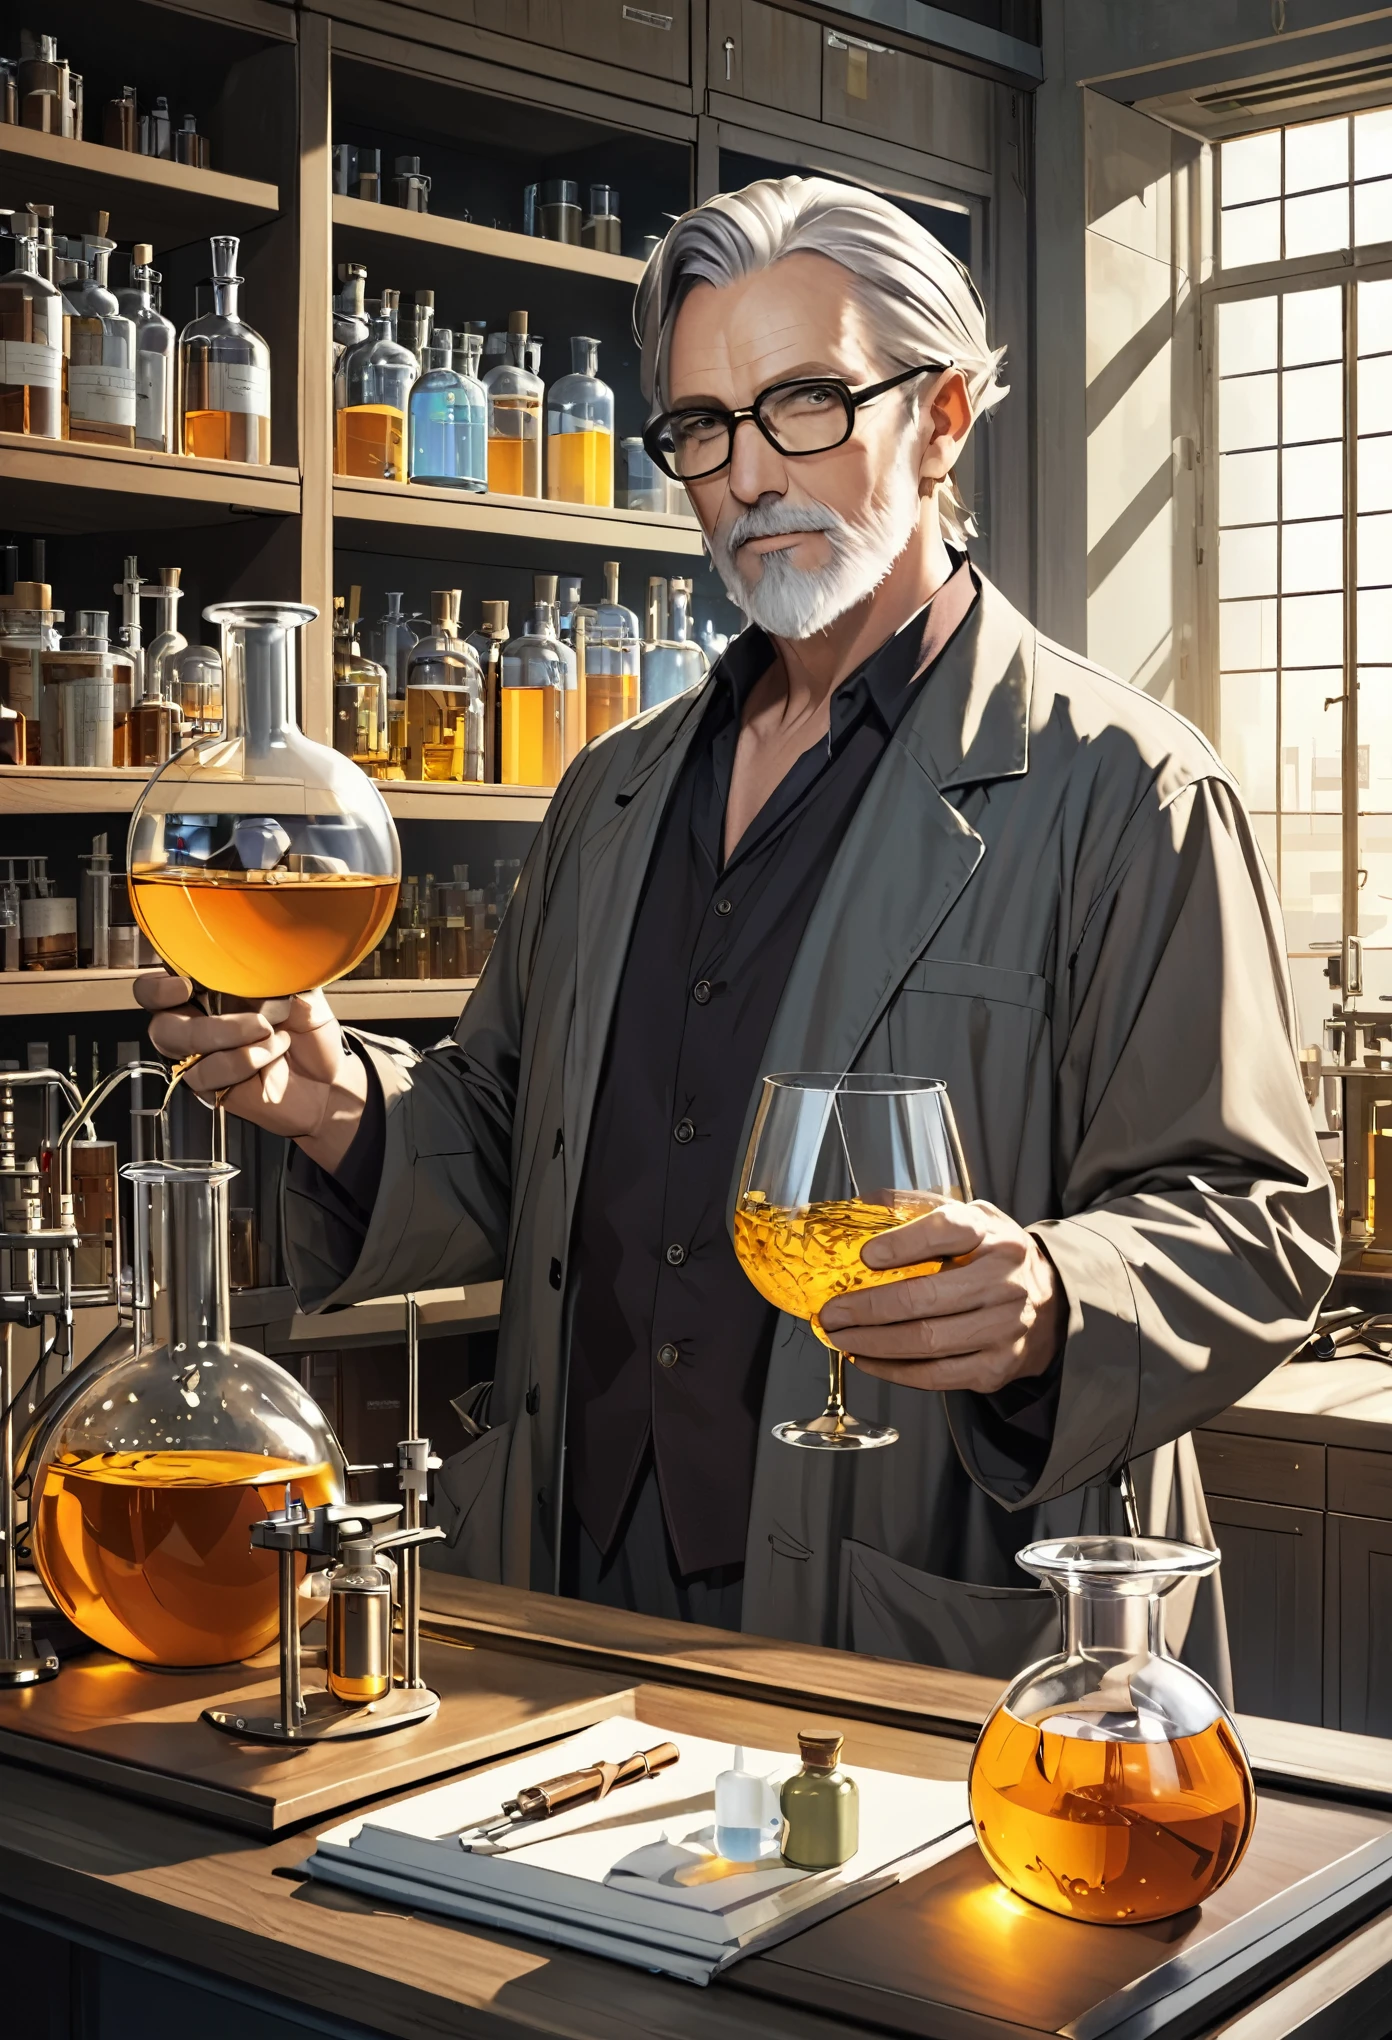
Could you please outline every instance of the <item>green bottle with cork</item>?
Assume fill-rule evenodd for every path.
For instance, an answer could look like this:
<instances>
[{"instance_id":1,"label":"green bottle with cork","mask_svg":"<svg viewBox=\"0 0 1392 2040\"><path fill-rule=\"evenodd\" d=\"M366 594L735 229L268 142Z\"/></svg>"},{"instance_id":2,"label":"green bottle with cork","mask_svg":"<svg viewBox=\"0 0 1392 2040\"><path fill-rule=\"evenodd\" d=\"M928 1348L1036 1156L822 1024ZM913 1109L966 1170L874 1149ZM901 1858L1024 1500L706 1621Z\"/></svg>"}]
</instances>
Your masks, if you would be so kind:
<instances>
[{"instance_id":1,"label":"green bottle with cork","mask_svg":"<svg viewBox=\"0 0 1392 2040\"><path fill-rule=\"evenodd\" d=\"M799 1733L798 1739L802 1768L781 1786L781 1809L787 1824L782 1853L785 1862L801 1869L818 1870L839 1866L855 1854L859 1843L859 1795L855 1780L839 1767L844 1738L840 1735L819 1736Z\"/></svg>"}]
</instances>

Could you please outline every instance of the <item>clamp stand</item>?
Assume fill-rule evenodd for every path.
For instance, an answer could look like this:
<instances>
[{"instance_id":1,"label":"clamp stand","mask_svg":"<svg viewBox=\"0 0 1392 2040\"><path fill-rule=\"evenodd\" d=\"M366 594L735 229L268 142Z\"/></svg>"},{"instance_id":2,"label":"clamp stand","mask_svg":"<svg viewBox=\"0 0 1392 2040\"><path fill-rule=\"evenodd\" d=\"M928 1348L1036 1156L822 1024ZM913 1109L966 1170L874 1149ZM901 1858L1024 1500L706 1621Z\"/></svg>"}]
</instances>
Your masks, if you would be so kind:
<instances>
[{"instance_id":1,"label":"clamp stand","mask_svg":"<svg viewBox=\"0 0 1392 2040\"><path fill-rule=\"evenodd\" d=\"M0 1610L0 1691L31 1686L56 1678L60 1669L59 1656L48 1641L33 1638L31 1620L18 1614L14 1470L14 1395L12 1341L14 1316L6 1313L0 1335L0 1541L3 1545L3 1606ZM57 1253L60 1275L59 1308L66 1310L70 1338L72 1252L79 1240L75 1230L39 1228L28 1232L0 1232L0 1250L26 1251L48 1249ZM34 1321L34 1312L26 1307L21 1311L25 1321ZM28 1296L17 1299L16 1308L30 1305Z\"/></svg>"}]
</instances>

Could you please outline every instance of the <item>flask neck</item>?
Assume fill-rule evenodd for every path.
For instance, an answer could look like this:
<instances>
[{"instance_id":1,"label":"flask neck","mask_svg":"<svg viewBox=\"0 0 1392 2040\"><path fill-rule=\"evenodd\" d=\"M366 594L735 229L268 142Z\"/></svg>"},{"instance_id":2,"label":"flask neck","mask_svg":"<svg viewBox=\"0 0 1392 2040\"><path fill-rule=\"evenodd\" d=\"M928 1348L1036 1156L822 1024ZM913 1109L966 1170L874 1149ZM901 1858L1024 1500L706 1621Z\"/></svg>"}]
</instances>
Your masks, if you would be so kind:
<instances>
[{"instance_id":1,"label":"flask neck","mask_svg":"<svg viewBox=\"0 0 1392 2040\"><path fill-rule=\"evenodd\" d=\"M231 323L239 323L239 312L238 303L241 278L216 278L213 283L214 301L217 315Z\"/></svg>"},{"instance_id":2,"label":"flask neck","mask_svg":"<svg viewBox=\"0 0 1392 2040\"><path fill-rule=\"evenodd\" d=\"M196 1360L212 1349L225 1350L230 1342L230 1306L228 1253L228 1182L200 1169L181 1177L165 1178L168 1265L169 1347L176 1359Z\"/></svg>"},{"instance_id":3,"label":"flask neck","mask_svg":"<svg viewBox=\"0 0 1392 2040\"><path fill-rule=\"evenodd\" d=\"M298 728L294 706L293 626L269 621L231 627L225 634L223 652L225 682L223 735L228 739L244 738L253 755L282 740Z\"/></svg>"},{"instance_id":4,"label":"flask neck","mask_svg":"<svg viewBox=\"0 0 1392 2040\"><path fill-rule=\"evenodd\" d=\"M1069 1656L1102 1651L1120 1652L1129 1658L1168 1655L1164 1639L1164 1603L1161 1595L1097 1595L1073 1592L1063 1594L1063 1618L1065 1649Z\"/></svg>"}]
</instances>

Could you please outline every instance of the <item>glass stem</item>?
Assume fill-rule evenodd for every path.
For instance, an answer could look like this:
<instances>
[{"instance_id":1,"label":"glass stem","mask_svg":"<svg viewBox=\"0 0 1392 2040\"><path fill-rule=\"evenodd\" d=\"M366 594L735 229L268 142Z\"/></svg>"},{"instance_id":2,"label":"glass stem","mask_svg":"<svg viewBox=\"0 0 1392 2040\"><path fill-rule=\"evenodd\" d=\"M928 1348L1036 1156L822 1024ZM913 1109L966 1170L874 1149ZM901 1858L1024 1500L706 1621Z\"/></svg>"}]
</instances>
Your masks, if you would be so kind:
<instances>
[{"instance_id":1,"label":"glass stem","mask_svg":"<svg viewBox=\"0 0 1392 2040\"><path fill-rule=\"evenodd\" d=\"M829 1347L829 1392L826 1414L833 1416L839 1421L845 1421L845 1410L843 1394L844 1372L844 1356L840 1350Z\"/></svg>"}]
</instances>

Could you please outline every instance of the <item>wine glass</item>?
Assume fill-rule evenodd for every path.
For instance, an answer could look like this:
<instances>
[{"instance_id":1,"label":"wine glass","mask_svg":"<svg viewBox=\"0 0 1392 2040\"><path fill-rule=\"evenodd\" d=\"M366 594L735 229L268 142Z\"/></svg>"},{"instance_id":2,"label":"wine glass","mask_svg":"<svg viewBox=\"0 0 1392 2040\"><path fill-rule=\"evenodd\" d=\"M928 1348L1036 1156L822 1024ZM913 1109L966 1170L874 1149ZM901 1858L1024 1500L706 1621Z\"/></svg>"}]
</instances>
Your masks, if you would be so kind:
<instances>
[{"instance_id":1,"label":"wine glass","mask_svg":"<svg viewBox=\"0 0 1392 2040\"><path fill-rule=\"evenodd\" d=\"M941 1081L889 1074L786 1073L766 1076L744 1162L734 1220L734 1245L743 1270L763 1296L784 1312L806 1319L830 1353L828 1402L816 1419L778 1423L773 1436L803 1449L870 1449L897 1441L896 1428L863 1424L846 1413L843 1397L843 1356L817 1322L821 1309L835 1296L939 1271L941 1259L883 1271L869 1268L860 1256L865 1241L949 1201L971 1198L968 1175L946 1088Z\"/></svg>"}]
</instances>

